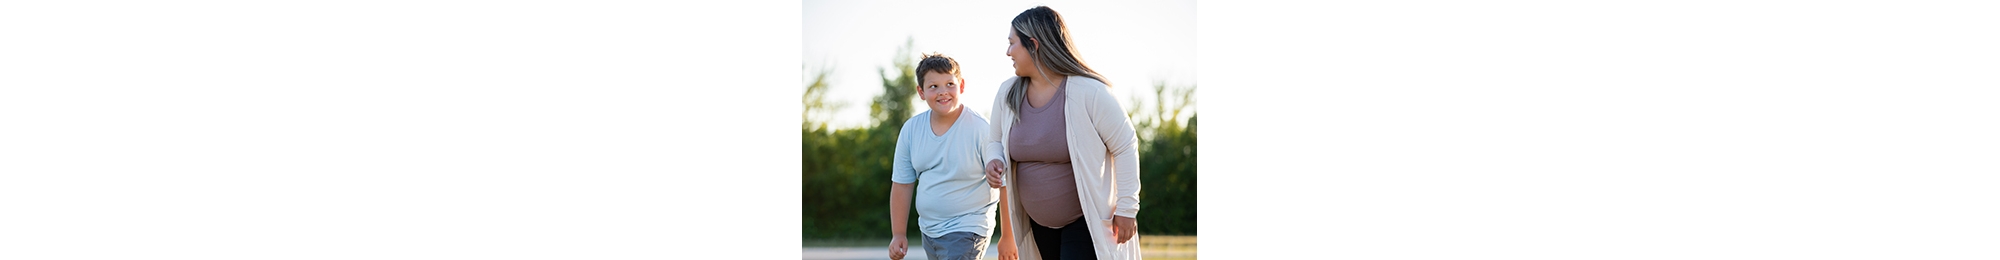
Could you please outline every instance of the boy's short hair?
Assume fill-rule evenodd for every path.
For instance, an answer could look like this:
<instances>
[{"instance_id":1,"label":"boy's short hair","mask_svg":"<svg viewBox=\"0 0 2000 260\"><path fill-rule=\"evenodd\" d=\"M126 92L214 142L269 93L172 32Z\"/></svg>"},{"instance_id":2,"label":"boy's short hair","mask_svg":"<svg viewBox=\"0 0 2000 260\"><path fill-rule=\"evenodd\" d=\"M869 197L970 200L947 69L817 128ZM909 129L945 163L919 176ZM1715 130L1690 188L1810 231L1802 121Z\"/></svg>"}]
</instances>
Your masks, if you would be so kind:
<instances>
[{"instance_id":1,"label":"boy's short hair","mask_svg":"<svg viewBox=\"0 0 2000 260\"><path fill-rule=\"evenodd\" d=\"M954 59L939 53L924 54L914 70L918 80L919 89L921 90L922 78L930 72L935 72L950 75L954 78L962 78L959 65Z\"/></svg>"}]
</instances>

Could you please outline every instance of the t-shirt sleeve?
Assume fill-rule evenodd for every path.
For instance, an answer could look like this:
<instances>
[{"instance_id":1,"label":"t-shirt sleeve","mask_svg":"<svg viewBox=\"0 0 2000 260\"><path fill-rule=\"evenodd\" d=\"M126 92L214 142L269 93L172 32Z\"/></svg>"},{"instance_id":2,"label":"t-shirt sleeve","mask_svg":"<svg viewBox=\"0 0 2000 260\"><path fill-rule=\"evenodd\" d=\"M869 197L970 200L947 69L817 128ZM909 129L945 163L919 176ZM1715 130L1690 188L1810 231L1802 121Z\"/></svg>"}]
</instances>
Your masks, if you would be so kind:
<instances>
[{"instance_id":1,"label":"t-shirt sleeve","mask_svg":"<svg viewBox=\"0 0 2000 260\"><path fill-rule=\"evenodd\" d=\"M900 131L896 142L892 167L891 181L895 183L910 184L914 183L917 179L917 172L915 171L911 161L910 150L911 142L916 141L909 137L909 131ZM908 122L904 130L907 130Z\"/></svg>"}]
</instances>

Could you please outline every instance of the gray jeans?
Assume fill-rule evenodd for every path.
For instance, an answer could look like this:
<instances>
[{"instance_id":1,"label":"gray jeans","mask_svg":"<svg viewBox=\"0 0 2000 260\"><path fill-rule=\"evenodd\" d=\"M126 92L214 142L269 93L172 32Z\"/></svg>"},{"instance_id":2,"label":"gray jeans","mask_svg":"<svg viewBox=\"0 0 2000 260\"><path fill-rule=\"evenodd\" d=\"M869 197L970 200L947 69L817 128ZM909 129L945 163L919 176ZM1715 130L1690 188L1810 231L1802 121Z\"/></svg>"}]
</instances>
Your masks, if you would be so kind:
<instances>
[{"instance_id":1,"label":"gray jeans","mask_svg":"<svg viewBox=\"0 0 2000 260\"><path fill-rule=\"evenodd\" d=\"M923 246L929 259L936 260L976 260L981 258L987 246L987 238L970 232L951 232L936 238L924 236Z\"/></svg>"}]
</instances>

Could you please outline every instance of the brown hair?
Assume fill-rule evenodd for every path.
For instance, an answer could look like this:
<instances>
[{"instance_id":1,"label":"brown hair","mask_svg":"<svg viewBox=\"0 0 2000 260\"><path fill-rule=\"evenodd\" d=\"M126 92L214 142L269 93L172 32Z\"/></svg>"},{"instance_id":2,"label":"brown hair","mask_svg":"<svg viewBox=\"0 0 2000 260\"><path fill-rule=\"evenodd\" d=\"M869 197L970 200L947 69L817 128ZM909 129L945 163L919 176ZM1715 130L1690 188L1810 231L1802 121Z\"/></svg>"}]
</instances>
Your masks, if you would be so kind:
<instances>
[{"instance_id":1,"label":"brown hair","mask_svg":"<svg viewBox=\"0 0 2000 260\"><path fill-rule=\"evenodd\" d=\"M1070 42L1066 27L1059 13L1046 6L1038 6L1022 12L1012 20L1012 27L1016 37L1034 59L1038 69L1044 67L1054 71L1041 71L1039 78L1022 77L1012 86L1007 97L1007 107L1012 111L1018 112L1025 100L1025 91L1031 79L1059 80L1050 77L1065 76L1081 76L1097 80L1109 87L1110 83L1094 70L1088 67L1078 56L1078 51Z\"/></svg>"},{"instance_id":2,"label":"brown hair","mask_svg":"<svg viewBox=\"0 0 2000 260\"><path fill-rule=\"evenodd\" d=\"M921 92L923 81L923 77L929 73L933 72L951 75L954 79L962 77L960 73L960 66L954 59L939 53L930 53L924 55L918 63L914 71L916 73L918 84L918 88Z\"/></svg>"}]
</instances>

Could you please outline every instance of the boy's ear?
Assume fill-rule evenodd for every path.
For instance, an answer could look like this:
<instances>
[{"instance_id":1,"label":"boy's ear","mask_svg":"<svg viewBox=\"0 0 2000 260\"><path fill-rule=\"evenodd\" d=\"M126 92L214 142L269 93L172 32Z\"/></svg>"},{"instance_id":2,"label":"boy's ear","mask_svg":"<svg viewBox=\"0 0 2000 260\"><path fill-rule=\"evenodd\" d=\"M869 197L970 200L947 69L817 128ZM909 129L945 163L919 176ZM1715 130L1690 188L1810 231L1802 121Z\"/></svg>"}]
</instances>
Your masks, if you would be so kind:
<instances>
[{"instance_id":1,"label":"boy's ear","mask_svg":"<svg viewBox=\"0 0 2000 260\"><path fill-rule=\"evenodd\" d=\"M958 82L957 81L958 88L962 94L966 91L966 86L964 78L960 77L955 77Z\"/></svg>"}]
</instances>

